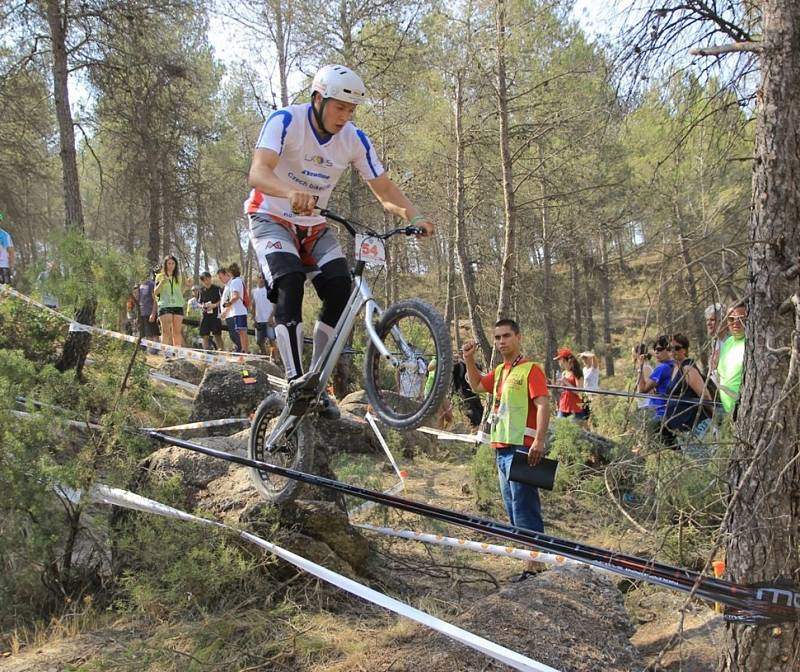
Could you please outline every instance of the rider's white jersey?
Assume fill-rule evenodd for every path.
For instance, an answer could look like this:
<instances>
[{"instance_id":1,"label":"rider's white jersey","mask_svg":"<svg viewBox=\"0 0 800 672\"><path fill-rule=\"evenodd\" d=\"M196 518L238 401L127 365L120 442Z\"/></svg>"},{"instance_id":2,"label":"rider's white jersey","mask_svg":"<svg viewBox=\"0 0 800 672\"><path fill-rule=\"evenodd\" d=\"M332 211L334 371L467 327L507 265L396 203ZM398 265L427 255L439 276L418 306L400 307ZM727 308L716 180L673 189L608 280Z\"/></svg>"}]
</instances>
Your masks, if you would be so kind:
<instances>
[{"instance_id":1,"label":"rider's white jersey","mask_svg":"<svg viewBox=\"0 0 800 672\"><path fill-rule=\"evenodd\" d=\"M348 165L353 164L365 180L369 181L381 175L384 169L367 135L349 121L341 131L324 140L311 124L311 103L289 106L273 112L264 124L255 147L274 150L280 157L274 170L275 175L288 186L318 196L318 208L326 207L330 194ZM269 196L253 188L244 205L245 214L267 214L303 227L321 224L325 219L319 215L303 216L293 214L288 199Z\"/></svg>"}]
</instances>

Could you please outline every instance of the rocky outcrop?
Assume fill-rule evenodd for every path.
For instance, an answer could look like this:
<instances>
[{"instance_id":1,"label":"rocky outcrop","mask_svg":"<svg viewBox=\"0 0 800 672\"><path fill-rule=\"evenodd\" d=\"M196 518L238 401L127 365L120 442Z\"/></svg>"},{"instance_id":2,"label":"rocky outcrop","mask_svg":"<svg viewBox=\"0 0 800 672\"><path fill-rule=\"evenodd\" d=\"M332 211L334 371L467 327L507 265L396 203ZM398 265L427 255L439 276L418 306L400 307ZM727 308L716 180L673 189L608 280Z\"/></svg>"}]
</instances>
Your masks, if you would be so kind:
<instances>
[{"instance_id":1,"label":"rocky outcrop","mask_svg":"<svg viewBox=\"0 0 800 672\"><path fill-rule=\"evenodd\" d=\"M193 404L189 422L205 421L228 417L243 417L251 414L265 397L278 389L268 379L268 375L283 376L277 366L264 361L254 361L241 365L226 364L207 367Z\"/></svg>"},{"instance_id":2,"label":"rocky outcrop","mask_svg":"<svg viewBox=\"0 0 800 672\"><path fill-rule=\"evenodd\" d=\"M236 526L242 526L272 541L276 529L280 529L279 544L333 570L355 577L365 572L369 550L368 540L350 525L340 497L329 490L304 485L299 496L303 498L278 508L269 505L254 490L250 469L177 447L165 447L150 455L143 466L147 481L157 482L178 476L185 489L184 508L191 511L201 511ZM244 431L229 437L206 437L195 440L202 445L246 456L248 432ZM325 451L320 445L315 456L314 473L331 478L336 478L329 468Z\"/></svg>"},{"instance_id":3,"label":"rocky outcrop","mask_svg":"<svg viewBox=\"0 0 800 672\"><path fill-rule=\"evenodd\" d=\"M204 373L204 365L200 365L184 359L165 359L158 370L161 374L196 385L200 384Z\"/></svg>"}]
</instances>

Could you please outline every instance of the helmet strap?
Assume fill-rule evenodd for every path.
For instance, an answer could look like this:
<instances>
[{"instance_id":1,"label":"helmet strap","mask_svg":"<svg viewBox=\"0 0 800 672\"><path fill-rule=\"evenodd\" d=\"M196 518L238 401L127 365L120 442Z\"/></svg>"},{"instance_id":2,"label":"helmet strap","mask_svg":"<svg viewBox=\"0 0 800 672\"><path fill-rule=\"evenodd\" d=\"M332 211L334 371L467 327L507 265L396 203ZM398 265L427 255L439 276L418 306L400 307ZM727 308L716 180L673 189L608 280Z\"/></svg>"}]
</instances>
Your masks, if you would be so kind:
<instances>
[{"instance_id":1,"label":"helmet strap","mask_svg":"<svg viewBox=\"0 0 800 672\"><path fill-rule=\"evenodd\" d=\"M317 92L313 92L311 101L313 114L318 126L322 133L329 136L332 135L325 127L323 121L323 112L328 101L329 100ZM314 104L314 93L318 94L321 100L319 110Z\"/></svg>"}]
</instances>

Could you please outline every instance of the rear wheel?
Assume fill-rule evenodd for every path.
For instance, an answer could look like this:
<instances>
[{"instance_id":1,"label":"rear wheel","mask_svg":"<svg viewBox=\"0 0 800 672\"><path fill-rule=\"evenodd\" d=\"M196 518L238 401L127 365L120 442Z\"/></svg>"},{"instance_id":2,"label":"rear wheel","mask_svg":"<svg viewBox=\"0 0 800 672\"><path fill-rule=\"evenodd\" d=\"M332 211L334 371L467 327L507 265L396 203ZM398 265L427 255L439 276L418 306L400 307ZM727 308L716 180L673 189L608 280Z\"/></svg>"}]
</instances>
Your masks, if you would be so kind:
<instances>
[{"instance_id":1,"label":"rear wheel","mask_svg":"<svg viewBox=\"0 0 800 672\"><path fill-rule=\"evenodd\" d=\"M308 472L313 462L313 453L311 447L305 441L307 433L304 428L302 418L288 437L283 437L273 446L267 448L267 440L279 416L285 407L285 399L280 394L270 394L258 407L251 428L248 445L248 455L252 459L303 472ZM263 470L251 468L252 479L258 492L270 503L278 505L287 503L296 498L302 485L299 481L291 479Z\"/></svg>"},{"instance_id":2,"label":"rear wheel","mask_svg":"<svg viewBox=\"0 0 800 672\"><path fill-rule=\"evenodd\" d=\"M375 331L387 349L401 364L396 370L389 360L383 357L373 343L369 341L365 357L365 389L376 415L388 426L398 429L413 429L421 425L425 418L439 410L449 393L452 374L452 353L449 331L443 319L433 306L420 300L410 299L393 304L383 313Z\"/></svg>"}]
</instances>

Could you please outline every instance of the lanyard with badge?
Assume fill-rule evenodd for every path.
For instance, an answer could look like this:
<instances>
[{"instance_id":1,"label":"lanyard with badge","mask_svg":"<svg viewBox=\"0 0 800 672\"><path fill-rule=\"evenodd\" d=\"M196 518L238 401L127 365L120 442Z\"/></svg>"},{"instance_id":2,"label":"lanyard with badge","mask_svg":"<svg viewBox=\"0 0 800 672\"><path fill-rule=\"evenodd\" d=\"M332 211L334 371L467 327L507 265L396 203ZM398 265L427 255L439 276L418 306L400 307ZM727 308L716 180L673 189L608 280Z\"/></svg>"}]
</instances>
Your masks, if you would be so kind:
<instances>
[{"instance_id":1,"label":"lanyard with badge","mask_svg":"<svg viewBox=\"0 0 800 672\"><path fill-rule=\"evenodd\" d=\"M494 395L492 410L488 417L488 422L490 426L496 425L504 415L508 413L507 405L501 403L502 391L504 385L514 368L520 363L523 357L520 353L514 360L508 370L504 368L501 374L499 383L493 388L497 391Z\"/></svg>"}]
</instances>

